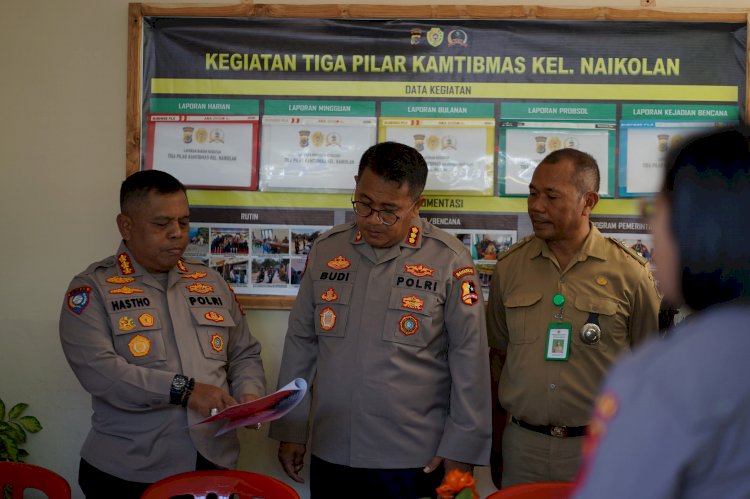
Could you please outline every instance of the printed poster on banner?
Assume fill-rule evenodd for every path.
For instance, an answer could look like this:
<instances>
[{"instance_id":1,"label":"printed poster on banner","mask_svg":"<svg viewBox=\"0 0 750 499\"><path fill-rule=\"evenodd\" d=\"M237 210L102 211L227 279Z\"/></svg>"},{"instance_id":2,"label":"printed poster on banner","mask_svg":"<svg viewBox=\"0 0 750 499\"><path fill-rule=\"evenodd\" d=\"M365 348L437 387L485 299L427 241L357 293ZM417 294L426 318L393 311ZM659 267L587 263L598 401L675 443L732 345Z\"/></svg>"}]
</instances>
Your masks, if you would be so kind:
<instances>
[{"instance_id":1,"label":"printed poster on banner","mask_svg":"<svg viewBox=\"0 0 750 499\"><path fill-rule=\"evenodd\" d=\"M500 167L499 190L501 195L528 195L531 178L536 167L548 154L563 148L577 149L592 155L597 162L600 173L600 186L599 193L601 197L614 197L616 104L554 103L529 102L525 103L502 103L498 163Z\"/></svg>"},{"instance_id":2,"label":"printed poster on banner","mask_svg":"<svg viewBox=\"0 0 750 499\"><path fill-rule=\"evenodd\" d=\"M270 100L265 102L265 113L263 117L263 139L260 164L260 189L266 191L339 192L352 190L361 155L368 148L376 142L376 129L375 106L373 102L305 101L280 101Z\"/></svg>"},{"instance_id":3,"label":"printed poster on banner","mask_svg":"<svg viewBox=\"0 0 750 499\"><path fill-rule=\"evenodd\" d=\"M168 98L152 98L148 124L148 147L146 151L146 168L160 170L170 173L187 186L195 188L253 190L257 188L257 150L259 117L257 100L186 99Z\"/></svg>"},{"instance_id":4,"label":"printed poster on banner","mask_svg":"<svg viewBox=\"0 0 750 499\"><path fill-rule=\"evenodd\" d=\"M462 102L382 102L379 135L381 141L394 141L409 145L417 149L425 158L429 170L425 190L431 193L478 195L491 195L493 191L494 159L494 105Z\"/></svg>"}]
</instances>

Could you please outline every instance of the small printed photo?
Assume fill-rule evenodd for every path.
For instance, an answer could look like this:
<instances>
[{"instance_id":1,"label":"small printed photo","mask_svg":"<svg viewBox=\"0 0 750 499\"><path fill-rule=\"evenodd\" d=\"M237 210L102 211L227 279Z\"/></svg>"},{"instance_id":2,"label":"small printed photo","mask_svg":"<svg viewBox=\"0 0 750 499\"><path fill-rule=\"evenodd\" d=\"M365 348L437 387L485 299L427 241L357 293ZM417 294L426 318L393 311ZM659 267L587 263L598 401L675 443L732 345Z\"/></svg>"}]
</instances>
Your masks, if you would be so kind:
<instances>
[{"instance_id":1,"label":"small printed photo","mask_svg":"<svg viewBox=\"0 0 750 499\"><path fill-rule=\"evenodd\" d=\"M249 230L246 228L214 228L212 227L210 231L211 237L211 254L242 254L247 255L249 252Z\"/></svg>"},{"instance_id":2,"label":"small printed photo","mask_svg":"<svg viewBox=\"0 0 750 499\"><path fill-rule=\"evenodd\" d=\"M255 227L252 231L252 255L289 255L289 229L285 227L271 228L261 228Z\"/></svg>"},{"instance_id":3,"label":"small printed photo","mask_svg":"<svg viewBox=\"0 0 750 499\"><path fill-rule=\"evenodd\" d=\"M495 268L496 262L480 261L476 263L476 267L478 274L478 279L485 293L485 298L487 298L486 294L487 294L494 270Z\"/></svg>"},{"instance_id":4,"label":"small printed photo","mask_svg":"<svg viewBox=\"0 0 750 499\"><path fill-rule=\"evenodd\" d=\"M225 255L227 256L212 256L210 259L210 267L217 271L224 279L228 283L234 287L243 287L248 285L248 262L249 258L246 256Z\"/></svg>"},{"instance_id":5,"label":"small printed photo","mask_svg":"<svg viewBox=\"0 0 750 499\"><path fill-rule=\"evenodd\" d=\"M290 280L289 284L297 286L300 284L305 268L306 263L306 259L302 258L292 258L290 261Z\"/></svg>"},{"instance_id":6,"label":"small printed photo","mask_svg":"<svg viewBox=\"0 0 750 499\"><path fill-rule=\"evenodd\" d=\"M312 228L296 227L291 229L292 245L291 247L292 255L306 255L309 253L314 241L324 230L320 228Z\"/></svg>"},{"instance_id":7,"label":"small printed photo","mask_svg":"<svg viewBox=\"0 0 750 499\"><path fill-rule=\"evenodd\" d=\"M547 344L547 358L554 360L565 360L568 356L568 344L570 333L568 329L561 328L563 329L550 329Z\"/></svg>"},{"instance_id":8,"label":"small printed photo","mask_svg":"<svg viewBox=\"0 0 750 499\"><path fill-rule=\"evenodd\" d=\"M195 226L191 225L189 231L189 243L183 255L188 258L201 259L207 257L209 248L209 228L205 226Z\"/></svg>"},{"instance_id":9,"label":"small printed photo","mask_svg":"<svg viewBox=\"0 0 750 499\"><path fill-rule=\"evenodd\" d=\"M256 287L268 286L271 287L286 286L289 282L289 274L290 258L268 257L254 257L251 263L251 284Z\"/></svg>"},{"instance_id":10,"label":"small printed photo","mask_svg":"<svg viewBox=\"0 0 750 499\"><path fill-rule=\"evenodd\" d=\"M632 249L647 261L650 263L652 259L653 247L651 234L621 234L605 233L604 235L617 239L624 243L628 247Z\"/></svg>"},{"instance_id":11,"label":"small printed photo","mask_svg":"<svg viewBox=\"0 0 750 499\"><path fill-rule=\"evenodd\" d=\"M487 260L492 261L497 260L498 255L509 249L517 241L517 231L513 230L497 231L485 232L474 234L473 244L470 250L474 259L479 260Z\"/></svg>"}]
</instances>

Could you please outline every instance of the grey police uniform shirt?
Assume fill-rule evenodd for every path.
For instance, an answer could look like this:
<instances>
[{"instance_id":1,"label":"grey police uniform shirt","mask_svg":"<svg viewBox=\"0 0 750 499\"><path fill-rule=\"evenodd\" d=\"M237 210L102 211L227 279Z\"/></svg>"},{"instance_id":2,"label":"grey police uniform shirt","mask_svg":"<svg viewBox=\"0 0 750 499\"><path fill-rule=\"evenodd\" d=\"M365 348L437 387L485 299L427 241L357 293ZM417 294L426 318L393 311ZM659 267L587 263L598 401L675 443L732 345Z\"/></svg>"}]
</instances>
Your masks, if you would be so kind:
<instances>
[{"instance_id":1,"label":"grey police uniform shirt","mask_svg":"<svg viewBox=\"0 0 750 499\"><path fill-rule=\"evenodd\" d=\"M170 475L195 469L197 451L216 465L230 468L235 466L240 447L234 431L215 438L221 422L192 426L206 416L169 403L170 384L177 373L227 390L236 398L245 393L265 395L265 380L258 341L250 334L240 307L233 293L218 273L201 264L180 261L167 275L166 288L134 260L123 242L116 255L91 265L71 281L60 315L60 338L65 355L79 381L92 396L92 428L82 447L81 457L100 470L129 481L150 483Z\"/></svg>"},{"instance_id":2,"label":"grey police uniform shirt","mask_svg":"<svg viewBox=\"0 0 750 499\"><path fill-rule=\"evenodd\" d=\"M685 499L721 498L726 499L750 497L750 372L750 304L721 304L698 313L677 326L666 339L651 342L632 356L623 359L612 371L597 402L592 431L576 498L640 499L679 497Z\"/></svg>"},{"instance_id":3,"label":"grey police uniform shirt","mask_svg":"<svg viewBox=\"0 0 750 499\"><path fill-rule=\"evenodd\" d=\"M463 244L454 236L416 217L405 240L378 255L362 238L353 222L335 227L315 240L289 321L279 379L279 387L298 377L315 382L315 412L313 418L312 453L325 461L358 468L412 468L425 466L435 455L462 462L488 464L490 450L491 420L488 355L482 294L470 254ZM311 402L309 394L295 410L271 425L269 436L280 441L306 443Z\"/></svg>"}]
</instances>

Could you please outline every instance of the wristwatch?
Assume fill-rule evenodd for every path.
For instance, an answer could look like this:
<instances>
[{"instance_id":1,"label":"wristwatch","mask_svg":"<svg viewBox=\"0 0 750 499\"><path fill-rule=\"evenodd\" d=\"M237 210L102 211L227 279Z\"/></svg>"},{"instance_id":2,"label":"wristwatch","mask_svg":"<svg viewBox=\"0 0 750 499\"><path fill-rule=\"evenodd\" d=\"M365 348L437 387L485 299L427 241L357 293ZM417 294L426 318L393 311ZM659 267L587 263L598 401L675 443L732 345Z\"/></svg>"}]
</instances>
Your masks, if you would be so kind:
<instances>
[{"instance_id":1,"label":"wristwatch","mask_svg":"<svg viewBox=\"0 0 750 499\"><path fill-rule=\"evenodd\" d=\"M189 380L188 377L177 373L174 377L170 386L170 404L177 405L181 403L183 395L186 389Z\"/></svg>"}]
</instances>

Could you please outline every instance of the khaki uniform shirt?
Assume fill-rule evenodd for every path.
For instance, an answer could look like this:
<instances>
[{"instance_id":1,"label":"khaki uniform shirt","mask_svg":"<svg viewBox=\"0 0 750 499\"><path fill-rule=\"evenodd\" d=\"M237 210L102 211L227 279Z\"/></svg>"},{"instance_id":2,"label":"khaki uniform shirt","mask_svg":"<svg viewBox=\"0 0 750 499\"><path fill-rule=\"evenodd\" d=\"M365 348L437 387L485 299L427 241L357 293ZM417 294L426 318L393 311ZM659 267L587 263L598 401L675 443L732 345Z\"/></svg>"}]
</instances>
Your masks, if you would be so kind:
<instances>
[{"instance_id":1,"label":"khaki uniform shirt","mask_svg":"<svg viewBox=\"0 0 750 499\"><path fill-rule=\"evenodd\" d=\"M265 379L260 354L260 344L250 333L235 297L219 274L203 265L181 262L166 275L165 286L136 262L122 243L116 255L93 264L73 279L66 294L60 317L60 336L64 353L79 381L92 396L92 428L81 450L81 457L100 470L129 481L151 483L170 475L195 469L197 451L216 465L235 467L239 446L234 431L214 438L222 423L191 426L206 416L169 403L170 385L175 374L183 374L199 382L221 387L237 398L243 393L265 395Z\"/></svg>"},{"instance_id":2,"label":"khaki uniform shirt","mask_svg":"<svg viewBox=\"0 0 750 499\"><path fill-rule=\"evenodd\" d=\"M567 269L561 270L545 242L534 236L524 239L500 257L493 274L488 303L488 334L491 347L507 354L500 378L499 397L502 406L516 418L537 425L583 426L588 423L593 404L600 382L615 358L649 336L658 334L658 314L660 299L647 264L633 251L612 239L603 237L596 227L591 226L591 231L577 256L573 258ZM545 360L548 326L560 309L553 304L554 294L564 295L563 321L572 324L569 359L565 361ZM594 345L585 344L578 333L592 313L597 314L602 339Z\"/></svg>"},{"instance_id":3,"label":"khaki uniform shirt","mask_svg":"<svg viewBox=\"0 0 750 499\"><path fill-rule=\"evenodd\" d=\"M311 453L328 462L359 468L423 468L435 454L462 462L485 464L489 461L491 426L489 367L483 301L472 259L464 245L455 237L416 217L406 240L377 254L359 235L354 222L335 227L315 240L289 321L279 379L280 387L298 376L314 383L315 405ZM295 410L271 425L270 437L281 441L305 443L311 406L309 395Z\"/></svg>"}]
</instances>

